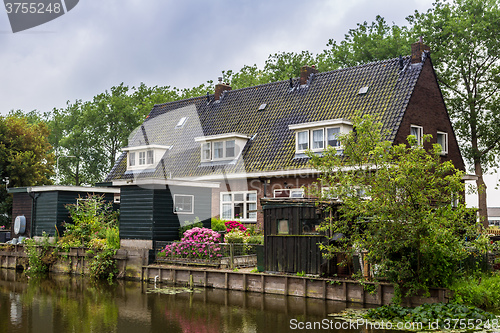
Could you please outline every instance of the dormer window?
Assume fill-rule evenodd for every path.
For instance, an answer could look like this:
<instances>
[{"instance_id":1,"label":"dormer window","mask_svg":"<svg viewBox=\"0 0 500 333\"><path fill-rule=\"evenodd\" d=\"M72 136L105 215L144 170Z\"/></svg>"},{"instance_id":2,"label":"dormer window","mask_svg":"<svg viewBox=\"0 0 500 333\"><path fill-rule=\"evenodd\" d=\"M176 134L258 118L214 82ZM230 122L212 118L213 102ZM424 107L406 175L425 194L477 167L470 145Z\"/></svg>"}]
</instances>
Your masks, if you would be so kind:
<instances>
[{"instance_id":1,"label":"dormer window","mask_svg":"<svg viewBox=\"0 0 500 333\"><path fill-rule=\"evenodd\" d=\"M201 142L201 161L204 162L221 161L232 160L238 157L249 138L249 137L243 134L233 133L226 134L194 138L196 142Z\"/></svg>"},{"instance_id":2,"label":"dormer window","mask_svg":"<svg viewBox=\"0 0 500 333\"><path fill-rule=\"evenodd\" d=\"M322 151L329 146L337 149L341 149L340 142L338 139L339 134L347 133L352 130L352 123L343 119L333 119L335 120L330 120L314 122L289 125L290 130L295 130L296 138L296 154L303 154L306 150L310 150L318 152Z\"/></svg>"},{"instance_id":3,"label":"dormer window","mask_svg":"<svg viewBox=\"0 0 500 333\"><path fill-rule=\"evenodd\" d=\"M128 160L127 167L128 170L137 170L147 168L154 168L159 161L165 153L165 151L171 149L171 146L153 145L149 145L143 146L128 147L121 149L127 153Z\"/></svg>"}]
</instances>

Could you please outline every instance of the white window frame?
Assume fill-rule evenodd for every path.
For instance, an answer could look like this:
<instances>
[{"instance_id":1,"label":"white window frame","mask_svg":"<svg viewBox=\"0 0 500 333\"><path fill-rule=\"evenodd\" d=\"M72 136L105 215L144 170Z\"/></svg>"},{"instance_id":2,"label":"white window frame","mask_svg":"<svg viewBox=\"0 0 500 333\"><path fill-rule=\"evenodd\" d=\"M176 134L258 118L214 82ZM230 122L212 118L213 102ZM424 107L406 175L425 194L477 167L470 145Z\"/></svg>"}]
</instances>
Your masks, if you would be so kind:
<instances>
[{"instance_id":1,"label":"white window frame","mask_svg":"<svg viewBox=\"0 0 500 333\"><path fill-rule=\"evenodd\" d=\"M212 159L212 142L205 142L201 144L201 160L204 161L211 161ZM204 154L206 150L204 149L206 145L208 145L209 159L205 158L205 154Z\"/></svg>"},{"instance_id":2,"label":"white window frame","mask_svg":"<svg viewBox=\"0 0 500 333\"><path fill-rule=\"evenodd\" d=\"M448 154L448 133L439 131L437 131L437 134L436 141L439 145L439 137L440 135L444 136L444 148L440 143L441 147L441 155L445 155Z\"/></svg>"},{"instance_id":3,"label":"white window frame","mask_svg":"<svg viewBox=\"0 0 500 333\"><path fill-rule=\"evenodd\" d=\"M296 151L299 152L304 152L310 148L310 137L309 130L304 130L302 131L297 131L296 134ZM302 133L306 133L307 143L306 142L307 146L305 149L299 149L299 134Z\"/></svg>"},{"instance_id":4,"label":"white window frame","mask_svg":"<svg viewBox=\"0 0 500 333\"><path fill-rule=\"evenodd\" d=\"M237 220L247 222L257 222L257 212L253 212L254 209L251 209L247 206L250 204L255 204L255 210L257 210L257 206L258 198L257 191L236 191L232 192L220 192L220 218L223 219ZM241 217L235 217L235 204L243 204L243 211ZM231 205L230 216L224 216L224 205ZM255 200L248 200L248 194L252 194L255 195ZM235 200L235 195L241 195L243 196L243 200ZM230 195L230 201L224 201L224 195ZM250 213L252 217L247 217ZM252 212L249 211L252 210Z\"/></svg>"},{"instance_id":5,"label":"white window frame","mask_svg":"<svg viewBox=\"0 0 500 333\"><path fill-rule=\"evenodd\" d=\"M150 165L154 164L154 151L152 150L147 150L146 153L146 165Z\"/></svg>"},{"instance_id":6,"label":"white window frame","mask_svg":"<svg viewBox=\"0 0 500 333\"><path fill-rule=\"evenodd\" d=\"M311 139L310 137L311 149L313 151L323 151L325 148L325 129L323 128L318 128L316 129L311 129L310 131ZM314 132L319 132L317 131L321 131L322 134L321 147L314 147L315 143L320 141L315 141L314 138Z\"/></svg>"},{"instance_id":7,"label":"white window frame","mask_svg":"<svg viewBox=\"0 0 500 333\"><path fill-rule=\"evenodd\" d=\"M130 167L134 167L135 165L135 154L136 156L135 152L129 152L128 155L128 163L129 161L128 166Z\"/></svg>"},{"instance_id":8,"label":"white window frame","mask_svg":"<svg viewBox=\"0 0 500 333\"><path fill-rule=\"evenodd\" d=\"M234 158L236 155L236 140L227 140L225 141L224 142L224 157L227 158ZM233 146L231 147L233 150L233 152L231 156L228 156L228 149L231 149L229 148L228 147L228 143L231 142L233 143Z\"/></svg>"},{"instance_id":9,"label":"white window frame","mask_svg":"<svg viewBox=\"0 0 500 333\"><path fill-rule=\"evenodd\" d=\"M326 127L325 130L325 147L332 147L337 149L341 149L340 140L338 139L338 135L341 134L341 127L339 126L335 126L331 127ZM337 140L337 145L333 146L328 143L328 130L331 129L338 129L337 137L336 142Z\"/></svg>"},{"instance_id":10,"label":"white window frame","mask_svg":"<svg viewBox=\"0 0 500 333\"><path fill-rule=\"evenodd\" d=\"M414 125L410 125L410 135L415 135L413 134L412 133L412 129L416 129L417 131L416 139L417 145L422 145L423 143L423 128L422 126Z\"/></svg>"},{"instance_id":11,"label":"white window frame","mask_svg":"<svg viewBox=\"0 0 500 333\"><path fill-rule=\"evenodd\" d=\"M180 194L174 194L173 207L173 212L176 214L181 214L179 215L186 214L193 214L194 212L194 195ZM177 211L177 208L176 201L178 197L190 197L191 199L191 211Z\"/></svg>"},{"instance_id":12,"label":"white window frame","mask_svg":"<svg viewBox=\"0 0 500 333\"><path fill-rule=\"evenodd\" d=\"M138 151L138 165L142 166L146 165L146 151Z\"/></svg>"},{"instance_id":13,"label":"white window frame","mask_svg":"<svg viewBox=\"0 0 500 333\"><path fill-rule=\"evenodd\" d=\"M305 196L304 189L302 188L294 188L292 189L274 189L273 193L273 197L276 198L304 198ZM276 193L279 192L289 192L289 194L288 196L284 196L276 197ZM300 197L295 195L299 193L300 193Z\"/></svg>"}]
</instances>

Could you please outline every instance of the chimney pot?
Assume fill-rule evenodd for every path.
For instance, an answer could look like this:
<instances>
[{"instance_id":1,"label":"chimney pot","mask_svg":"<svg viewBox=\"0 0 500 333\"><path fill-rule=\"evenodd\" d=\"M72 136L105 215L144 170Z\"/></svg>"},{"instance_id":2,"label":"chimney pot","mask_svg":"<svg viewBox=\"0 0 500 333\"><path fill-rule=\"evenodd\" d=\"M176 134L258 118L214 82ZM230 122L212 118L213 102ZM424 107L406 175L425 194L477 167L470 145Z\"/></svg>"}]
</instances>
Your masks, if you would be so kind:
<instances>
[{"instance_id":1,"label":"chimney pot","mask_svg":"<svg viewBox=\"0 0 500 333\"><path fill-rule=\"evenodd\" d=\"M313 64L313 66L309 66L305 65L307 66L302 66L300 72L300 85L302 85L306 84L310 74L314 73L318 73L318 71Z\"/></svg>"},{"instance_id":2,"label":"chimney pot","mask_svg":"<svg viewBox=\"0 0 500 333\"><path fill-rule=\"evenodd\" d=\"M229 83L223 83L222 81L222 77L219 77L219 82L215 87L214 100L220 100L220 98L223 92L225 91L229 91L232 89Z\"/></svg>"},{"instance_id":3,"label":"chimney pot","mask_svg":"<svg viewBox=\"0 0 500 333\"><path fill-rule=\"evenodd\" d=\"M411 52L412 50L411 57L411 63L413 64L422 62L422 53L425 51L430 51L430 50L429 46L425 45L423 42L423 38L424 37L420 36L419 41L411 45Z\"/></svg>"}]
</instances>

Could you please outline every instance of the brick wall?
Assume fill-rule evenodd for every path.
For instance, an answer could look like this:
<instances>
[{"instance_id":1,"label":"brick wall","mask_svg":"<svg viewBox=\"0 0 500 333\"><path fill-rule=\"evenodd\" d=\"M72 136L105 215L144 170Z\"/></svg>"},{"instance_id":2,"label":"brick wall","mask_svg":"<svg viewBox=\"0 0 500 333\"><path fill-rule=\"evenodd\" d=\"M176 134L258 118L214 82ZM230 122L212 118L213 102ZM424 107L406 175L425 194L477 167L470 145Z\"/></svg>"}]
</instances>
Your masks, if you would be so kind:
<instances>
[{"instance_id":1,"label":"brick wall","mask_svg":"<svg viewBox=\"0 0 500 333\"><path fill-rule=\"evenodd\" d=\"M443 156L443 160L451 160L458 170L465 170L464 163L459 148L443 98L437 82L436 76L431 64L430 59L426 59L422 71L415 88L395 139L395 144L403 143L407 142L406 138L410 133L410 125L414 125L423 126L423 134L431 134L433 137L432 141L424 146L426 149L430 149L432 143L436 143L437 131L448 133L448 154Z\"/></svg>"}]
</instances>

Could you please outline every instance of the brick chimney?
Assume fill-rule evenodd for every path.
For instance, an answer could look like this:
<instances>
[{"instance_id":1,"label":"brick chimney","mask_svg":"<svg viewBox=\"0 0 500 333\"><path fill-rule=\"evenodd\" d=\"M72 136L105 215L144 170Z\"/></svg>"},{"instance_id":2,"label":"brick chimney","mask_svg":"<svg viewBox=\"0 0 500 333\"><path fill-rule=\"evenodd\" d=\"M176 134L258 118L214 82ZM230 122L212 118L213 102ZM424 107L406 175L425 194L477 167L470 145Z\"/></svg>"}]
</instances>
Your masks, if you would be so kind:
<instances>
[{"instance_id":1,"label":"brick chimney","mask_svg":"<svg viewBox=\"0 0 500 333\"><path fill-rule=\"evenodd\" d=\"M411 62L412 64L419 63L422 61L422 53L425 51L430 51L429 47L423 43L423 39L424 38L420 37L419 41L411 45Z\"/></svg>"},{"instance_id":2,"label":"brick chimney","mask_svg":"<svg viewBox=\"0 0 500 333\"><path fill-rule=\"evenodd\" d=\"M306 84L309 77L311 73L318 73L318 71L313 64L313 66L309 66L305 65L307 66L302 66L300 70L300 85L302 85Z\"/></svg>"},{"instance_id":3,"label":"brick chimney","mask_svg":"<svg viewBox=\"0 0 500 333\"><path fill-rule=\"evenodd\" d=\"M233 88L227 84L222 82L222 77L219 77L219 82L215 87L214 101L215 100L219 100L221 96L224 91L229 91Z\"/></svg>"}]
</instances>

